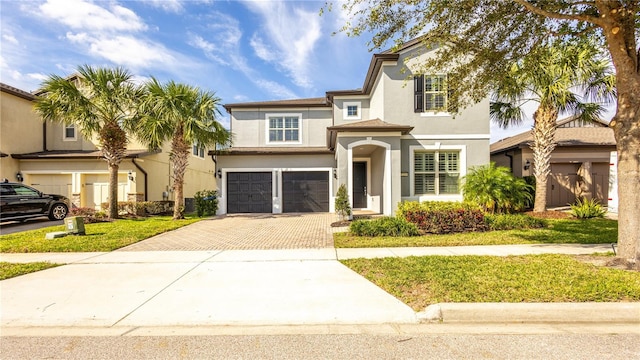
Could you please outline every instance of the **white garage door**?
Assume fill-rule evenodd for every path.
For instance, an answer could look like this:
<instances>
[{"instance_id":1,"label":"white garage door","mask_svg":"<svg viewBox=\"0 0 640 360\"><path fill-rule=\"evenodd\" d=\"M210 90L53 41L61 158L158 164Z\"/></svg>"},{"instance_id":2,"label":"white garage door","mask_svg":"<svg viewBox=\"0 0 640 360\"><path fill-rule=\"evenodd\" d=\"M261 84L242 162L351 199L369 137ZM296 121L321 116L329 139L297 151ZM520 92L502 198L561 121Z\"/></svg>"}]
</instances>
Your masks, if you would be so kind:
<instances>
[{"instance_id":1,"label":"white garage door","mask_svg":"<svg viewBox=\"0 0 640 360\"><path fill-rule=\"evenodd\" d=\"M34 174L29 176L29 180L30 184L27 184L47 194L59 194L71 198L71 190L72 178L70 174Z\"/></svg>"}]
</instances>

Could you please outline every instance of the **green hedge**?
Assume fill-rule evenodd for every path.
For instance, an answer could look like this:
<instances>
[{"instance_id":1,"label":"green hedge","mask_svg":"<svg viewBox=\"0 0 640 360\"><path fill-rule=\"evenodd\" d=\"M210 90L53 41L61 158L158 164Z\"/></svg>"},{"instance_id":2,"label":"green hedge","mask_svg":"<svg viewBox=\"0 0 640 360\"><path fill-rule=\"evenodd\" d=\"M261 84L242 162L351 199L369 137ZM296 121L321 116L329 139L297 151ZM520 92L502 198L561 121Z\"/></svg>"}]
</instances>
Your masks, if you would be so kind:
<instances>
[{"instance_id":1,"label":"green hedge","mask_svg":"<svg viewBox=\"0 0 640 360\"><path fill-rule=\"evenodd\" d=\"M370 220L356 220L351 223L350 228L350 232L358 236L415 236L420 235L418 228L413 224L399 218L389 217L383 217Z\"/></svg>"}]
</instances>

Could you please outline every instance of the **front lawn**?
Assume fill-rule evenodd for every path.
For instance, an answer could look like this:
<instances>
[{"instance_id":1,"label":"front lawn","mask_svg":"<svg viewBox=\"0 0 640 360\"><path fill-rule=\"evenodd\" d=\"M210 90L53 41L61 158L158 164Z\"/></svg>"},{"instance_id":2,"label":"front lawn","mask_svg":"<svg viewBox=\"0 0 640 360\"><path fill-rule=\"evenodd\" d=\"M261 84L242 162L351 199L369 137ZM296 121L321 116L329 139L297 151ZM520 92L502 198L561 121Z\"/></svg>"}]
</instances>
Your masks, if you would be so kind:
<instances>
[{"instance_id":1,"label":"front lawn","mask_svg":"<svg viewBox=\"0 0 640 360\"><path fill-rule=\"evenodd\" d=\"M451 246L478 245L536 244L544 243L562 244L584 244L617 243L618 221L608 219L590 219L586 220L570 219L548 219L549 226L541 229L528 229L461 233L438 235L430 235L411 237L371 237L353 236L348 233L334 233L334 243L336 248L398 247Z\"/></svg>"},{"instance_id":2,"label":"front lawn","mask_svg":"<svg viewBox=\"0 0 640 360\"><path fill-rule=\"evenodd\" d=\"M342 260L344 264L396 297L417 311L422 311L428 305L444 302L585 302L640 301L640 273L600 267L578 261L567 255L529 255L525 256L493 257L489 256L439 256Z\"/></svg>"},{"instance_id":3,"label":"front lawn","mask_svg":"<svg viewBox=\"0 0 640 360\"><path fill-rule=\"evenodd\" d=\"M0 235L0 252L13 253L58 252L94 252L111 251L137 242L158 234L166 232L199 221L199 218L190 218L174 221L168 216L134 219L122 219L111 222L85 224L86 235L80 236L71 235L60 238L48 240L44 238L46 233L65 230L63 225L12 234Z\"/></svg>"},{"instance_id":4,"label":"front lawn","mask_svg":"<svg viewBox=\"0 0 640 360\"><path fill-rule=\"evenodd\" d=\"M20 263L0 262L0 280L3 280L22 275L43 270L48 269L54 267L60 266L60 264L55 264L47 262Z\"/></svg>"}]
</instances>

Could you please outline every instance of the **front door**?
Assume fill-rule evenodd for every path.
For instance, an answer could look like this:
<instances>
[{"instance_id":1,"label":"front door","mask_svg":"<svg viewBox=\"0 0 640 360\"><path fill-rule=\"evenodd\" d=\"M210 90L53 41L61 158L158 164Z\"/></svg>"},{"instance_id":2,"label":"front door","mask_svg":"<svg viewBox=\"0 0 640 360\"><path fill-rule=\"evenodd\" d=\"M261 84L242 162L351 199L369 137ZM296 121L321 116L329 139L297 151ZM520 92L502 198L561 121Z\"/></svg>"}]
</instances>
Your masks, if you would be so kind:
<instances>
[{"instance_id":1,"label":"front door","mask_svg":"<svg viewBox=\"0 0 640 360\"><path fill-rule=\"evenodd\" d=\"M352 191L353 207L354 209L361 208L367 208L367 175L366 162L353 162L353 187Z\"/></svg>"}]
</instances>

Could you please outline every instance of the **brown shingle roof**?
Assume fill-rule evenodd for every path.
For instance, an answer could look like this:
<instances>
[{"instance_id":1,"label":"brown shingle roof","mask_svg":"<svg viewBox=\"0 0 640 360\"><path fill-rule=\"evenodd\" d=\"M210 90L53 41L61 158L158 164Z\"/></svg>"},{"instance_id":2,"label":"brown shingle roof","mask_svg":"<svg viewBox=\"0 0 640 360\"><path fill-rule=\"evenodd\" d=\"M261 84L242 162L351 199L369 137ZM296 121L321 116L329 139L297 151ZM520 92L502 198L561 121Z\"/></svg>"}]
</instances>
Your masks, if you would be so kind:
<instances>
[{"instance_id":1,"label":"brown shingle roof","mask_svg":"<svg viewBox=\"0 0 640 360\"><path fill-rule=\"evenodd\" d=\"M555 138L557 142L557 146L587 146L600 145L615 146L616 144L612 129L607 127L577 127L575 128L557 128ZM500 140L490 145L490 150L491 154L514 148L528 147L533 142L532 132L528 131L511 137Z\"/></svg>"},{"instance_id":2,"label":"brown shingle roof","mask_svg":"<svg viewBox=\"0 0 640 360\"><path fill-rule=\"evenodd\" d=\"M100 150L63 150L58 151L47 151L30 153L20 154L12 154L11 157L18 159L100 159L102 158ZM126 152L125 158L137 158L161 152L159 150L155 151L152 151L140 149L128 150Z\"/></svg>"},{"instance_id":3,"label":"brown shingle roof","mask_svg":"<svg viewBox=\"0 0 640 360\"><path fill-rule=\"evenodd\" d=\"M261 107L266 108L289 107L329 107L331 106L327 101L325 97L318 97L316 98L293 99L285 100L268 101L258 102L251 102L239 103L225 104L224 106L227 111L231 111L231 109L236 108L256 108Z\"/></svg>"},{"instance_id":4,"label":"brown shingle roof","mask_svg":"<svg viewBox=\"0 0 640 360\"><path fill-rule=\"evenodd\" d=\"M290 155L321 154L330 154L334 153L325 147L234 147L228 149L219 151L216 153L219 155L263 155L267 154L278 155ZM215 154L216 152L210 150L209 155Z\"/></svg>"},{"instance_id":5,"label":"brown shingle roof","mask_svg":"<svg viewBox=\"0 0 640 360\"><path fill-rule=\"evenodd\" d=\"M0 91L8 93L22 98L28 100L32 101L36 99L36 96L30 93L20 89L11 86L4 83L0 83Z\"/></svg>"}]
</instances>

